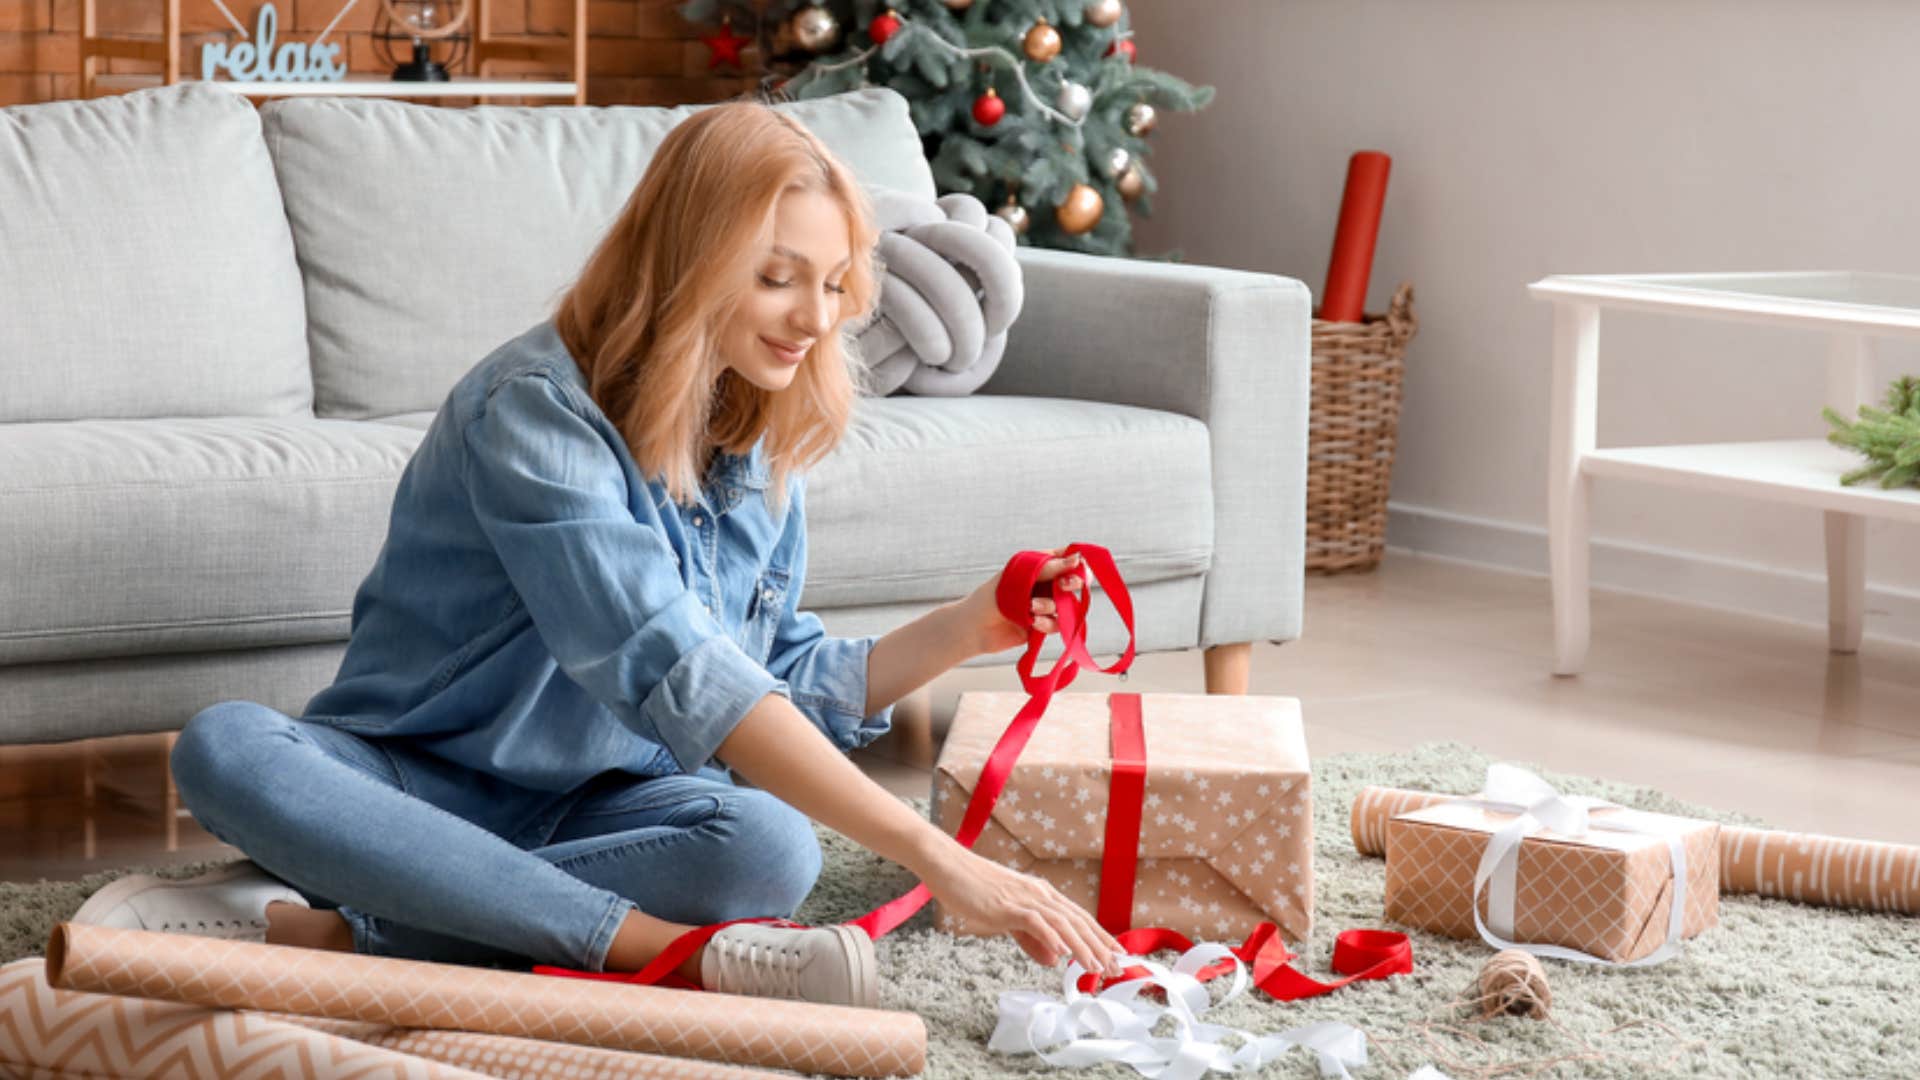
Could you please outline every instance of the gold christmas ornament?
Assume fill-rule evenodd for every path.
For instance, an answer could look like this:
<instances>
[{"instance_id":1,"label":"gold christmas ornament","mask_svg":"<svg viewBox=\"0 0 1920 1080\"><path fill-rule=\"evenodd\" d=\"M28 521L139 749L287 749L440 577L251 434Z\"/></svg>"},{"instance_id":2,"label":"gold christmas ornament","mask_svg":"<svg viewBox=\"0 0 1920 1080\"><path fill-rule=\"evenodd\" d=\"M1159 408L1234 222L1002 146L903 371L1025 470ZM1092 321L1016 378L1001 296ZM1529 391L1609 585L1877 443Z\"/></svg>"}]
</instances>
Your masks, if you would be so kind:
<instances>
[{"instance_id":1,"label":"gold christmas ornament","mask_svg":"<svg viewBox=\"0 0 1920 1080\"><path fill-rule=\"evenodd\" d=\"M791 34L795 42L809 51L820 53L830 50L839 35L840 27L837 20L829 10L822 6L810 6L797 11L790 20Z\"/></svg>"},{"instance_id":2,"label":"gold christmas ornament","mask_svg":"<svg viewBox=\"0 0 1920 1080\"><path fill-rule=\"evenodd\" d=\"M1103 212L1103 198L1092 186L1076 183L1069 193L1066 200L1056 208L1056 219L1062 230L1072 235L1084 234L1095 227Z\"/></svg>"},{"instance_id":3,"label":"gold christmas ornament","mask_svg":"<svg viewBox=\"0 0 1920 1080\"><path fill-rule=\"evenodd\" d=\"M1136 137L1143 137L1153 130L1157 122L1157 112L1151 104L1143 101L1130 106L1127 111L1125 121L1128 132Z\"/></svg>"},{"instance_id":4,"label":"gold christmas ornament","mask_svg":"<svg viewBox=\"0 0 1920 1080\"><path fill-rule=\"evenodd\" d=\"M1084 8L1084 17L1089 24L1102 28L1110 27L1119 21L1124 11L1121 0L1092 0Z\"/></svg>"},{"instance_id":5,"label":"gold christmas ornament","mask_svg":"<svg viewBox=\"0 0 1920 1080\"><path fill-rule=\"evenodd\" d=\"M994 214L1007 222L1016 235L1026 235L1030 226L1030 217L1026 209L1010 198L1007 203L995 210Z\"/></svg>"},{"instance_id":6,"label":"gold christmas ornament","mask_svg":"<svg viewBox=\"0 0 1920 1080\"><path fill-rule=\"evenodd\" d=\"M1130 202L1138 198L1144 191L1144 178L1137 164L1131 164L1117 177L1116 185L1121 197Z\"/></svg>"},{"instance_id":7,"label":"gold christmas ornament","mask_svg":"<svg viewBox=\"0 0 1920 1080\"><path fill-rule=\"evenodd\" d=\"M1024 37L1023 48L1028 58L1036 62L1043 63L1051 61L1061 52L1062 40L1058 32L1043 19L1039 19Z\"/></svg>"},{"instance_id":8,"label":"gold christmas ornament","mask_svg":"<svg viewBox=\"0 0 1920 1080\"><path fill-rule=\"evenodd\" d=\"M1108 154L1104 162L1106 175L1117 179L1131 167L1132 159L1130 152L1125 147L1114 147Z\"/></svg>"}]
</instances>

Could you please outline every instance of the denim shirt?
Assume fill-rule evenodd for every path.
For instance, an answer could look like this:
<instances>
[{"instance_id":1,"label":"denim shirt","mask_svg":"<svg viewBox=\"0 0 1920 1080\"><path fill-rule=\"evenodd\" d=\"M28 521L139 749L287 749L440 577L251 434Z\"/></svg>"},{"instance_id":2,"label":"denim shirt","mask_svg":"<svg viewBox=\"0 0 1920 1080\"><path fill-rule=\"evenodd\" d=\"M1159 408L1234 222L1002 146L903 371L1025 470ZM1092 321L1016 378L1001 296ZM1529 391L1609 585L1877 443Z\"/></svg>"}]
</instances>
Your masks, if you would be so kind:
<instances>
[{"instance_id":1,"label":"denim shirt","mask_svg":"<svg viewBox=\"0 0 1920 1080\"><path fill-rule=\"evenodd\" d=\"M770 506L764 448L718 456L694 505L681 508L658 480L642 477L620 433L590 398L584 378L550 322L502 346L456 383L398 483L384 547L354 599L349 643L336 681L309 702L305 718L371 737L407 739L413 747L531 790L565 792L610 769L646 776L699 771L745 713L768 693L782 693L842 750L866 745L889 728L891 706L866 716L867 664L874 638L829 638L817 616L797 609L807 562L803 480L792 477L783 510Z\"/></svg>"}]
</instances>

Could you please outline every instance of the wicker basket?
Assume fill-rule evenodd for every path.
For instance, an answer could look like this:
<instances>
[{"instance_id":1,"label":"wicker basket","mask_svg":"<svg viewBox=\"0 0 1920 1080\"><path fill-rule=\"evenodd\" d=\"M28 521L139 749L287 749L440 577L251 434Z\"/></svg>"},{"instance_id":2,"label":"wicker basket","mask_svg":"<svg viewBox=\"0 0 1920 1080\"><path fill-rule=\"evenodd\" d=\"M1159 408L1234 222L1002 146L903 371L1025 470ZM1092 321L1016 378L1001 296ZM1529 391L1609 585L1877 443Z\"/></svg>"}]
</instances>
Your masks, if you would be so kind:
<instances>
[{"instance_id":1,"label":"wicker basket","mask_svg":"<svg viewBox=\"0 0 1920 1080\"><path fill-rule=\"evenodd\" d=\"M1385 547L1386 513L1400 407L1404 352L1417 329L1410 283L1398 286L1385 316L1368 315L1359 323L1313 320L1311 344L1311 408L1309 424L1305 569L1326 573L1373 569L1380 561Z\"/></svg>"}]
</instances>

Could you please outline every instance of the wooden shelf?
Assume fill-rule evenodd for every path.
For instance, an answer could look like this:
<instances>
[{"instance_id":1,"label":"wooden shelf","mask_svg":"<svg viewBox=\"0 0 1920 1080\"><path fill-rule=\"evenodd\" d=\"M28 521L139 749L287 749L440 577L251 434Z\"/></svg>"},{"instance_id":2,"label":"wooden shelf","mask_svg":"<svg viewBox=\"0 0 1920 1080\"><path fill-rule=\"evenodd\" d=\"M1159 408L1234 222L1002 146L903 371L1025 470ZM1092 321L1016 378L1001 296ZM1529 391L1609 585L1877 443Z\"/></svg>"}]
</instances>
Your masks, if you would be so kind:
<instances>
[{"instance_id":1,"label":"wooden shelf","mask_svg":"<svg viewBox=\"0 0 1920 1080\"><path fill-rule=\"evenodd\" d=\"M333 96L377 96L407 98L464 97L529 97L574 98L579 94L579 84L572 82L483 79L457 79L445 82L404 82L372 76L351 77L335 82L246 82L215 80L206 84L247 97Z\"/></svg>"},{"instance_id":2,"label":"wooden shelf","mask_svg":"<svg viewBox=\"0 0 1920 1080\"><path fill-rule=\"evenodd\" d=\"M378 96L410 99L511 97L555 99L583 106L586 102L587 68L586 64L587 0L572 0L574 26L566 37L499 37L490 32L488 14L489 0L464 0L472 5L471 25L473 33L463 76L444 83L402 82L367 72L335 82L242 82L212 79L206 83L248 98L307 96ZM154 84L173 85L183 81L181 45L188 40L224 37L225 31L181 32L180 0L151 0L162 5L164 33L158 36L99 32L96 0L81 0L81 39L79 53L80 98ZM504 79L488 77L488 66L495 61L537 61L565 69L570 77L564 80ZM135 59L158 64L162 70L147 74L100 72L99 61L105 58Z\"/></svg>"}]
</instances>

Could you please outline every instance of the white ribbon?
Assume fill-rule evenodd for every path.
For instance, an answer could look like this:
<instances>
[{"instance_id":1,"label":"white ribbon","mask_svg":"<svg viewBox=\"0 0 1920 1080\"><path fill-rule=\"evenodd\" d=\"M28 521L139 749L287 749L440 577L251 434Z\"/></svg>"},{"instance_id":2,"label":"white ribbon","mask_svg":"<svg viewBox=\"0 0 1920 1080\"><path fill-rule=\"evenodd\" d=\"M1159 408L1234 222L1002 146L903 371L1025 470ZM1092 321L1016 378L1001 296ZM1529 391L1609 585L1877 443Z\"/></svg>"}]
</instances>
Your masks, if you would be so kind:
<instances>
[{"instance_id":1,"label":"white ribbon","mask_svg":"<svg viewBox=\"0 0 1920 1080\"><path fill-rule=\"evenodd\" d=\"M1315 1053L1322 1077L1350 1078L1349 1068L1362 1068L1367 1062L1366 1036L1358 1029L1340 1022L1315 1023L1260 1037L1239 1029L1205 1022L1198 1018L1211 1007L1209 990L1193 976L1222 958L1234 961L1233 983L1219 1005L1244 994L1250 982L1245 967L1226 945L1211 943L1193 946L1171 968L1150 960L1123 956L1125 965L1145 967L1151 975L1118 983L1092 996L1079 992L1078 983L1085 970L1076 963L1067 966L1061 999L1033 991L1008 991L999 998L999 1019L988 1048L1001 1053L1035 1052L1051 1066L1080 1067L1109 1062L1125 1063L1150 1080L1197 1080L1210 1072L1233 1073L1257 1070L1297 1046ZM1164 1007L1140 997L1148 987L1160 987L1168 1001ZM1150 1034L1162 1019L1172 1019L1175 1032L1171 1037ZM1220 1044L1229 1034L1242 1041L1236 1050Z\"/></svg>"},{"instance_id":2,"label":"white ribbon","mask_svg":"<svg viewBox=\"0 0 1920 1080\"><path fill-rule=\"evenodd\" d=\"M1490 764L1485 787L1480 794L1455 802L1518 815L1494 833L1490 838L1476 872L1471 901L1476 929L1487 943L1498 949L1518 949L1535 955L1580 962L1627 967L1650 966L1664 961L1679 953L1686 914L1687 873L1685 849L1679 835L1650 823L1644 816L1601 799L1563 795L1539 777L1512 765ZM1513 942L1518 854L1524 839L1542 827L1571 838L1581 838L1591 829L1665 837L1668 844L1673 887L1666 939L1656 951L1635 961L1615 962L1574 949L1551 945ZM1487 912L1484 920L1479 906L1483 890L1487 896ZM1615 812L1590 818L1589 811L1604 808Z\"/></svg>"}]
</instances>

